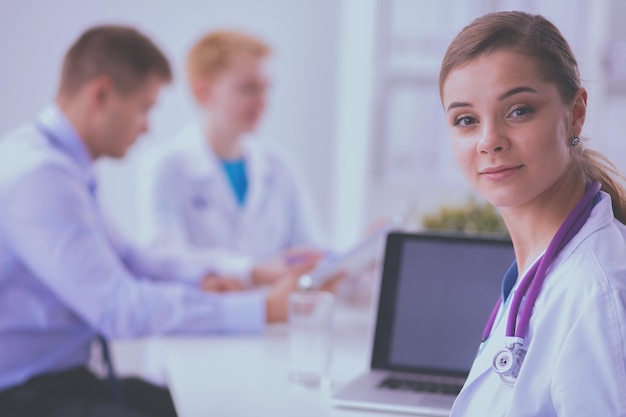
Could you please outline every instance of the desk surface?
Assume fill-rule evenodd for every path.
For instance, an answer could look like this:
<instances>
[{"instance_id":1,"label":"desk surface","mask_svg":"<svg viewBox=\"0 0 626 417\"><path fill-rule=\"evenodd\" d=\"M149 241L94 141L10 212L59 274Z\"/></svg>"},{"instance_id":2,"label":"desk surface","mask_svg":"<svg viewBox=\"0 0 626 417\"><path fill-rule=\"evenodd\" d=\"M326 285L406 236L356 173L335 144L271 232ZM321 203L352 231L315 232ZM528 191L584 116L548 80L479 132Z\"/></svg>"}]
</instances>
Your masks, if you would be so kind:
<instances>
[{"instance_id":1,"label":"desk surface","mask_svg":"<svg viewBox=\"0 0 626 417\"><path fill-rule=\"evenodd\" d=\"M181 417L220 416L322 416L333 415L334 409L330 401L331 391L357 373L367 368L368 354L368 311L350 310L341 305L335 316L333 350L330 387L308 388L288 381L288 334L286 325L273 325L268 327L262 336L231 336L194 339L165 339L161 347L167 356L168 381Z\"/></svg>"},{"instance_id":2,"label":"desk surface","mask_svg":"<svg viewBox=\"0 0 626 417\"><path fill-rule=\"evenodd\" d=\"M368 369L371 345L370 323L372 319L371 308L340 303L337 306L334 323L333 353L329 385L313 388L301 386L288 380L288 341L287 324L270 325L262 335L228 335L197 337L167 337L144 340L141 354L144 370L152 380L162 379L170 388L180 417L232 416L313 417L366 417L399 416L393 414L333 407L331 400L331 393L360 373Z\"/></svg>"}]
</instances>

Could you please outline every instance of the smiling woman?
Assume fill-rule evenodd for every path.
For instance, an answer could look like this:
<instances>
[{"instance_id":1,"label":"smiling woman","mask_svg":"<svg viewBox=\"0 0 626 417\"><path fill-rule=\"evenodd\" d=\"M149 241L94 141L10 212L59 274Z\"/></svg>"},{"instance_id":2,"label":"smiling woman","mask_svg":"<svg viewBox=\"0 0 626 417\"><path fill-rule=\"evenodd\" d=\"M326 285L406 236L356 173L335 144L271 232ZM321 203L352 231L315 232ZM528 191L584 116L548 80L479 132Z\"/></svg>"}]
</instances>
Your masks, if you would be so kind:
<instances>
[{"instance_id":1,"label":"smiling woman","mask_svg":"<svg viewBox=\"0 0 626 417\"><path fill-rule=\"evenodd\" d=\"M623 400L626 381L626 308L622 300L626 299L626 225L626 197L619 180L623 178L603 156L585 147L580 138L586 116L587 92L581 85L576 61L569 46L557 28L544 17L520 12L499 12L478 18L460 32L448 49L441 67L439 85L454 156L465 177L472 187L499 209L514 244L516 261L504 276L502 296L485 331L484 339L466 384L456 400L451 416L552 416L625 415L626 405Z\"/></svg>"},{"instance_id":2,"label":"smiling woman","mask_svg":"<svg viewBox=\"0 0 626 417\"><path fill-rule=\"evenodd\" d=\"M569 156L568 137L580 135L585 116L586 92L581 89L574 98L573 105L563 104L556 85L543 79L536 63L518 52L499 51L478 56L461 69L453 71L446 80L443 91L447 116L454 155L464 174L472 186L494 204L506 212L528 204L543 203L544 195L559 191L554 186L563 182L580 183L581 171L568 168L573 161ZM580 198L580 187L576 196L570 196L570 191L560 187L565 194L559 200L571 204L567 197Z\"/></svg>"}]
</instances>

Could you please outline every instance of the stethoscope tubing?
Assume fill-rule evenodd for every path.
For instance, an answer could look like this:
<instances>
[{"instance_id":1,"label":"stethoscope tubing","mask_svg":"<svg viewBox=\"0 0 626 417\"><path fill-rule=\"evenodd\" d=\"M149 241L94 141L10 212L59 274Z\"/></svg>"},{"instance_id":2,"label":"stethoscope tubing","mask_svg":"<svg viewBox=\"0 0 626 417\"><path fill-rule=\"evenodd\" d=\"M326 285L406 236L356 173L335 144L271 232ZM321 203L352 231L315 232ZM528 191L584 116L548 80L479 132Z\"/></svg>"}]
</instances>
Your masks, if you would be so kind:
<instances>
[{"instance_id":1,"label":"stethoscope tubing","mask_svg":"<svg viewBox=\"0 0 626 417\"><path fill-rule=\"evenodd\" d=\"M568 216L559 228L547 248L545 253L537 264L536 272L527 274L523 283L525 288L521 291L517 291L514 295L511 307L511 311L519 312L520 307L523 297L526 296L527 308L522 309L519 321L516 326L517 314L509 314L507 324L506 335L524 338L526 334L533 308L545 279L547 270L562 249L579 231L588 219L593 207L593 200L600 189L600 182L595 182L591 184L583 197Z\"/></svg>"},{"instance_id":2,"label":"stethoscope tubing","mask_svg":"<svg viewBox=\"0 0 626 417\"><path fill-rule=\"evenodd\" d=\"M583 197L574 208L557 231L540 260L531 267L520 282L518 290L514 293L508 317L505 336L523 339L525 337L534 305L537 299L545 278L547 270L558 254L580 230L587 220L594 206L593 201L602 186L598 181L591 183ZM488 338L494 325L498 310L502 304L502 296L500 296L485 326L482 337L483 341ZM520 315L520 308L523 298L526 297L526 308L522 309ZM519 321L516 319L519 314Z\"/></svg>"}]
</instances>

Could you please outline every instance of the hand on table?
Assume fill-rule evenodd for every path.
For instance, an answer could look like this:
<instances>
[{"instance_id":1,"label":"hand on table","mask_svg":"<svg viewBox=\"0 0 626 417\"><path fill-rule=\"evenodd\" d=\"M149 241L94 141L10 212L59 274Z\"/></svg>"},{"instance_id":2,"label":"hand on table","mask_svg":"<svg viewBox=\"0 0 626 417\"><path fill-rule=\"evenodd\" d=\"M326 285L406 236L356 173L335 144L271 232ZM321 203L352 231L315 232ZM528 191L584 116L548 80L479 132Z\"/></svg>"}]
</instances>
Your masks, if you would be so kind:
<instances>
[{"instance_id":1,"label":"hand on table","mask_svg":"<svg viewBox=\"0 0 626 417\"><path fill-rule=\"evenodd\" d=\"M302 248L292 248L285 251L277 257L262 262L256 265L251 272L252 282L256 285L263 285L272 284L287 276L299 276L313 269L324 256L324 252L316 249Z\"/></svg>"},{"instance_id":2,"label":"hand on table","mask_svg":"<svg viewBox=\"0 0 626 417\"><path fill-rule=\"evenodd\" d=\"M227 277L214 274L209 274L203 278L200 284L200 288L205 291L212 292L217 292L240 291L244 289L244 285L243 282L236 278L231 277Z\"/></svg>"},{"instance_id":3,"label":"hand on table","mask_svg":"<svg viewBox=\"0 0 626 417\"><path fill-rule=\"evenodd\" d=\"M268 293L266 299L266 319L267 323L280 322L285 322L288 318L288 299L290 293L298 290L297 282L300 274L283 277L273 284ZM338 283L348 275L343 271L336 274L325 282L319 290L335 293Z\"/></svg>"}]
</instances>

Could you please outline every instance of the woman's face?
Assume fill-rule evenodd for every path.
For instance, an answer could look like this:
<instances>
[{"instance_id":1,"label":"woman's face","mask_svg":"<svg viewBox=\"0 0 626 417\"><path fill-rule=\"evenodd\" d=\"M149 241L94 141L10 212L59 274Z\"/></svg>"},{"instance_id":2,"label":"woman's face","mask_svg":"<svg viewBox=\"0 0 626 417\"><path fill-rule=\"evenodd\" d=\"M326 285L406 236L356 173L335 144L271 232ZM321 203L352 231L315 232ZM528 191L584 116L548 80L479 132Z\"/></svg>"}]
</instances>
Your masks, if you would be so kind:
<instances>
[{"instance_id":1,"label":"woman's face","mask_svg":"<svg viewBox=\"0 0 626 417\"><path fill-rule=\"evenodd\" d=\"M268 85L268 78L265 67L266 58L245 54L240 54L232 57L231 61L226 69L221 72L214 80L207 82L207 89L208 93L202 105L209 114L211 123L217 125L220 129L237 135L253 131L257 125L265 108Z\"/></svg>"},{"instance_id":2,"label":"woman's face","mask_svg":"<svg viewBox=\"0 0 626 417\"><path fill-rule=\"evenodd\" d=\"M454 155L464 175L474 189L497 207L508 207L521 205L551 194L570 171L570 156L569 138L580 134L584 120L586 96L584 89L580 89L572 105L566 105L562 100L556 85L541 78L534 60L522 54L509 51L497 51L479 56L452 71L443 85L442 98Z\"/></svg>"}]
</instances>

